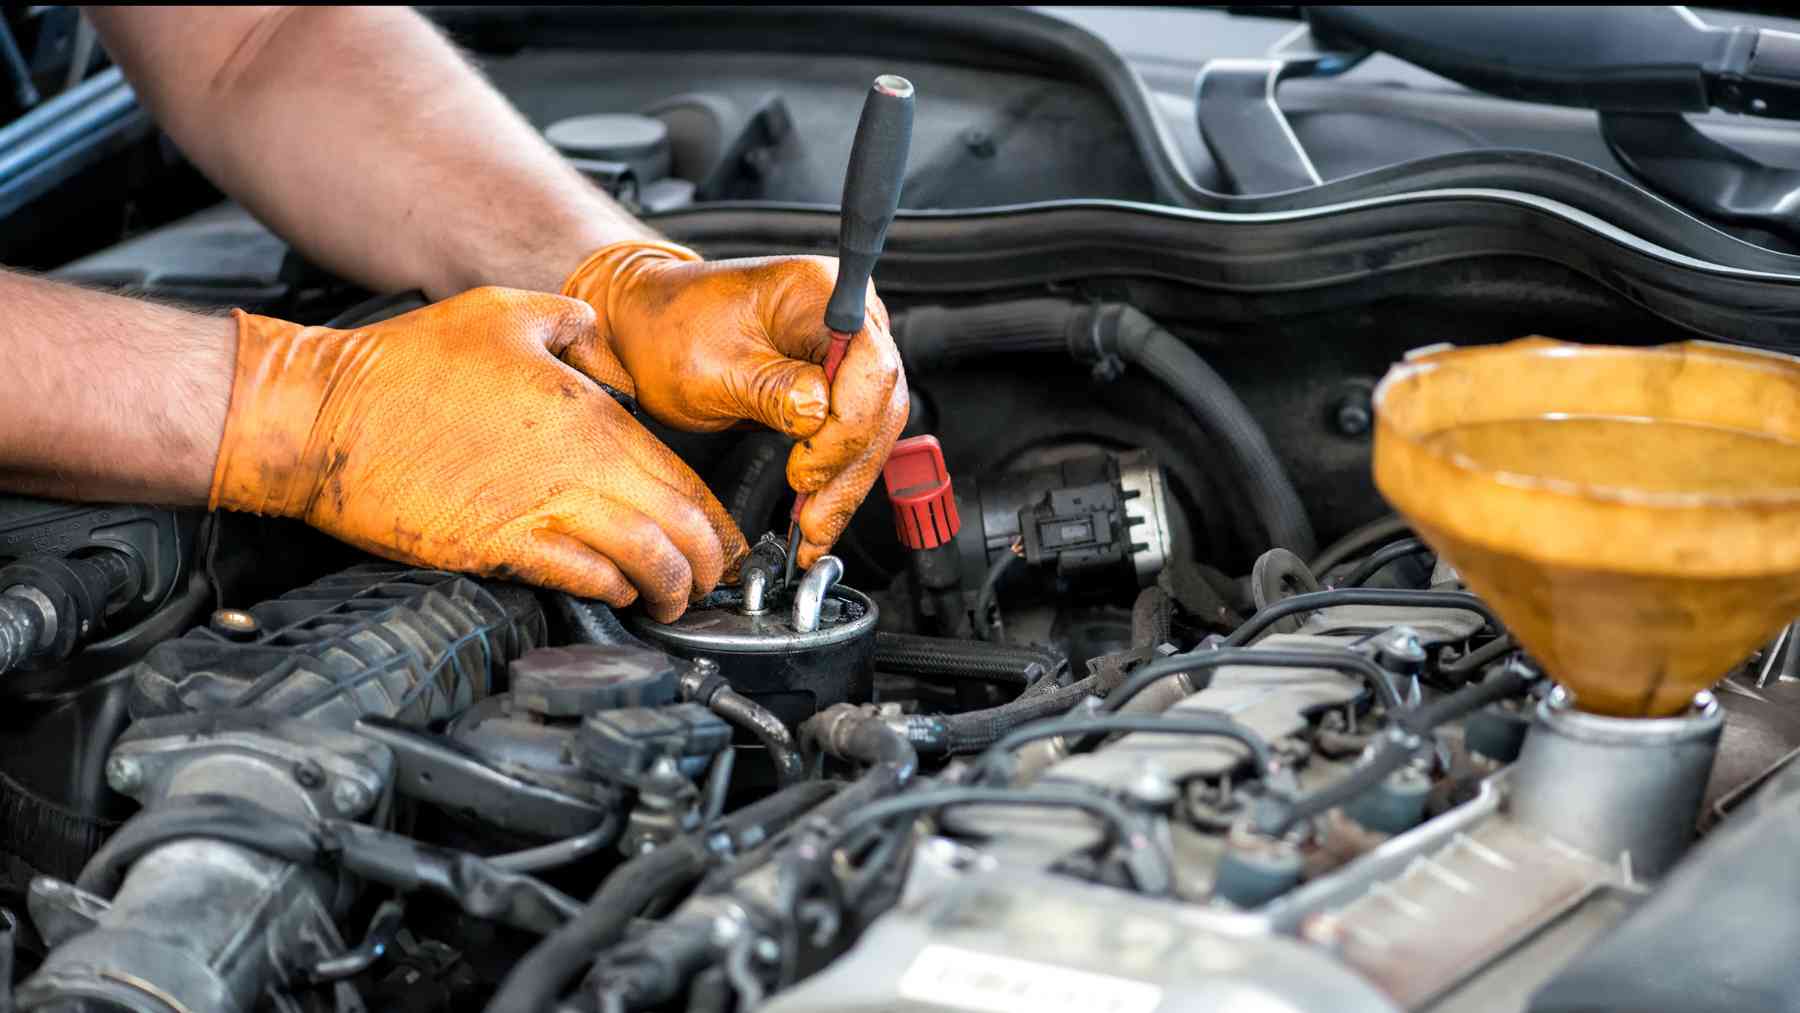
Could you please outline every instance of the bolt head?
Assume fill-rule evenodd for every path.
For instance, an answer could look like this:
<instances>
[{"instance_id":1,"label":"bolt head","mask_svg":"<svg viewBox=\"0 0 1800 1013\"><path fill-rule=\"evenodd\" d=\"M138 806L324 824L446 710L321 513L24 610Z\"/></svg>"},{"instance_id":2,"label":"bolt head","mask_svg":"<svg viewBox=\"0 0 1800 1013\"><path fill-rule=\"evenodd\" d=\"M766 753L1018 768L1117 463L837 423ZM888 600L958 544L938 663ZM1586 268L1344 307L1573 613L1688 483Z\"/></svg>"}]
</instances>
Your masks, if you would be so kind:
<instances>
[{"instance_id":1,"label":"bolt head","mask_svg":"<svg viewBox=\"0 0 1800 1013\"><path fill-rule=\"evenodd\" d=\"M1160 765L1150 760L1145 760L1137 768L1127 790L1133 801L1151 808L1161 808L1173 805L1179 796L1179 790Z\"/></svg>"},{"instance_id":2,"label":"bolt head","mask_svg":"<svg viewBox=\"0 0 1800 1013\"><path fill-rule=\"evenodd\" d=\"M143 785L144 774L141 762L133 757L116 755L108 759L105 769L105 776L110 787L121 794L129 795L139 790Z\"/></svg>"},{"instance_id":3,"label":"bolt head","mask_svg":"<svg viewBox=\"0 0 1800 1013\"><path fill-rule=\"evenodd\" d=\"M331 797L334 808L341 814L348 817L358 816L367 810L373 800L370 791L362 783L345 778L337 781L333 787Z\"/></svg>"},{"instance_id":4,"label":"bolt head","mask_svg":"<svg viewBox=\"0 0 1800 1013\"><path fill-rule=\"evenodd\" d=\"M292 770L292 774L296 782L303 788L314 789L322 786L325 781L325 775L321 766L315 761L309 759L296 762Z\"/></svg>"},{"instance_id":5,"label":"bolt head","mask_svg":"<svg viewBox=\"0 0 1800 1013\"><path fill-rule=\"evenodd\" d=\"M1327 414L1330 425L1339 435L1349 438L1359 438L1367 435L1373 427L1373 416L1371 389L1361 384L1352 384L1349 389L1342 392L1332 403Z\"/></svg>"}]
</instances>

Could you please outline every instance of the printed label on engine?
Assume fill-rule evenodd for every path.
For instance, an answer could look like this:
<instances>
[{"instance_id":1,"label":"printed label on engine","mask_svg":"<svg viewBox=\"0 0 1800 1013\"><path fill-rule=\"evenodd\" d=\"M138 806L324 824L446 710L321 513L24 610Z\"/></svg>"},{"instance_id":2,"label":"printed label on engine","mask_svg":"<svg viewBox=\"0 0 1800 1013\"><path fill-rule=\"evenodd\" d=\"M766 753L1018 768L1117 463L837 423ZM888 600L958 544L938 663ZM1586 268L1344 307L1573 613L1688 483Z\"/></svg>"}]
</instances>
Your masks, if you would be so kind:
<instances>
[{"instance_id":1,"label":"printed label on engine","mask_svg":"<svg viewBox=\"0 0 1800 1013\"><path fill-rule=\"evenodd\" d=\"M899 981L899 994L905 999L983 1013L1152 1013L1161 1001L1162 988L1141 982L942 945L929 945L922 951Z\"/></svg>"}]
</instances>

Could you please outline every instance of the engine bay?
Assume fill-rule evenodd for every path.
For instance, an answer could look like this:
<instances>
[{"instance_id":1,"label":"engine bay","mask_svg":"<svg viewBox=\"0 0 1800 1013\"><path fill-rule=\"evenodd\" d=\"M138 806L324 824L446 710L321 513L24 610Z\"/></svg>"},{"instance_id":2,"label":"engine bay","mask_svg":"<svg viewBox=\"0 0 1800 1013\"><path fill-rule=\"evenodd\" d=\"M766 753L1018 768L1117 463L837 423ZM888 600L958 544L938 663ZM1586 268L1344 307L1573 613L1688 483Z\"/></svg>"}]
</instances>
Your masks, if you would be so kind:
<instances>
[{"instance_id":1,"label":"engine bay","mask_svg":"<svg viewBox=\"0 0 1800 1013\"><path fill-rule=\"evenodd\" d=\"M877 486L829 557L790 572L785 436L746 429L697 436L646 423L700 473L754 545L740 575L670 623L557 591L375 560L297 523L235 514L0 498L1 908L13 1009L52 1011L1023 1011L1764 1009L1800 995L1781 943L1799 933L1782 846L1800 818L1800 644L1762 635L1673 702L1606 710L1582 675L1624 658L1662 691L1670 659L1759 608L1792 623L1796 581L1668 583L1626 625L1579 581L1531 606L1504 562L1538 562L1576 522L1486 509L1487 486L1434 485L1390 448L1406 378L1549 335L1651 356L1732 337L1738 355L1790 362L1792 285L1756 274L1756 258L1699 264L1716 237L1645 193L1599 225L1569 179L1516 199L1469 187L1225 212L1167 204L1154 160L1117 157L1143 134L1100 80L1052 78L1020 58L986 68L901 53L879 63L921 83L920 160L877 278L912 390L911 419ZM829 248L838 228L820 180L851 142L845 102L877 60L821 56L778 96L759 92L770 54L665 53L651 24L607 74L630 83L599 108L585 33L540 51L537 23L448 9L499 85L582 170L710 258ZM370 296L313 268L234 204L212 204L56 268L62 279L353 328L417 308L417 295ZM1500 405L1526 384L1513 363L1444 397L1450 404ZM661 154L620 147L625 112L667 126ZM693 89L651 88L641 66L673 60ZM1778 372L1766 404L1800 405L1794 374ZM1554 401L1549 377L1530 415L1602 410ZM1695 947L1719 951L1717 970L1694 972Z\"/></svg>"}]
</instances>

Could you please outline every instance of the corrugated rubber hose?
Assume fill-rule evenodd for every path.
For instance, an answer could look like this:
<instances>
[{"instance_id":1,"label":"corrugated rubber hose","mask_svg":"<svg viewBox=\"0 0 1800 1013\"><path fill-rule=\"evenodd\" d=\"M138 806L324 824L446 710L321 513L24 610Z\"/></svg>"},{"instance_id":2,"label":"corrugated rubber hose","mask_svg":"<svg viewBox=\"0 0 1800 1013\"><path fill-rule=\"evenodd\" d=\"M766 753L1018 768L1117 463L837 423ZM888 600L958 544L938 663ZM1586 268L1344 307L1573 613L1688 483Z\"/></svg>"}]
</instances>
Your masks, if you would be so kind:
<instances>
[{"instance_id":1,"label":"corrugated rubber hose","mask_svg":"<svg viewBox=\"0 0 1800 1013\"><path fill-rule=\"evenodd\" d=\"M1014 644L1000 644L949 638L881 632L876 637L875 665L880 672L949 682L978 681L1022 689L1045 677L1059 673L1066 665L1066 661L1048 649Z\"/></svg>"}]
</instances>

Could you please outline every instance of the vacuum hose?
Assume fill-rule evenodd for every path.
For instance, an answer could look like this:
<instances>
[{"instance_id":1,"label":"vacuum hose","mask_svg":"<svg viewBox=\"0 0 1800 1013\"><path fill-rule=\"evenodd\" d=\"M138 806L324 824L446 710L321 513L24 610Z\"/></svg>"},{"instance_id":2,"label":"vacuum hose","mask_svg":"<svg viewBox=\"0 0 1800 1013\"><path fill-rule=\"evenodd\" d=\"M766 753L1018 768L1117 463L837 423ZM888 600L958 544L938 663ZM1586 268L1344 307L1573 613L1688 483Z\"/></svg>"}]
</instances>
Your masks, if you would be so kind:
<instances>
[{"instance_id":1,"label":"vacuum hose","mask_svg":"<svg viewBox=\"0 0 1800 1013\"><path fill-rule=\"evenodd\" d=\"M1216 440L1250 499L1263 530L1255 533L1263 547L1283 547L1306 559L1316 548L1313 530L1296 489L1257 421L1224 380L1188 345L1136 308L1120 303L1088 305L1043 298L959 308L921 306L895 321L895 339L907 367L923 371L950 367L968 360L1025 353L1064 353L1079 362L1093 362L1114 356L1149 373L1179 398L1210 438Z\"/></svg>"},{"instance_id":2,"label":"vacuum hose","mask_svg":"<svg viewBox=\"0 0 1800 1013\"><path fill-rule=\"evenodd\" d=\"M622 939L632 920L654 901L672 896L695 883L710 868L774 835L831 796L836 787L822 782L809 782L785 788L728 816L703 831L678 838L616 867L577 916L540 942L516 964L486 1008L489 1013L538 1013L551 1007L563 991L600 952Z\"/></svg>"}]
</instances>

